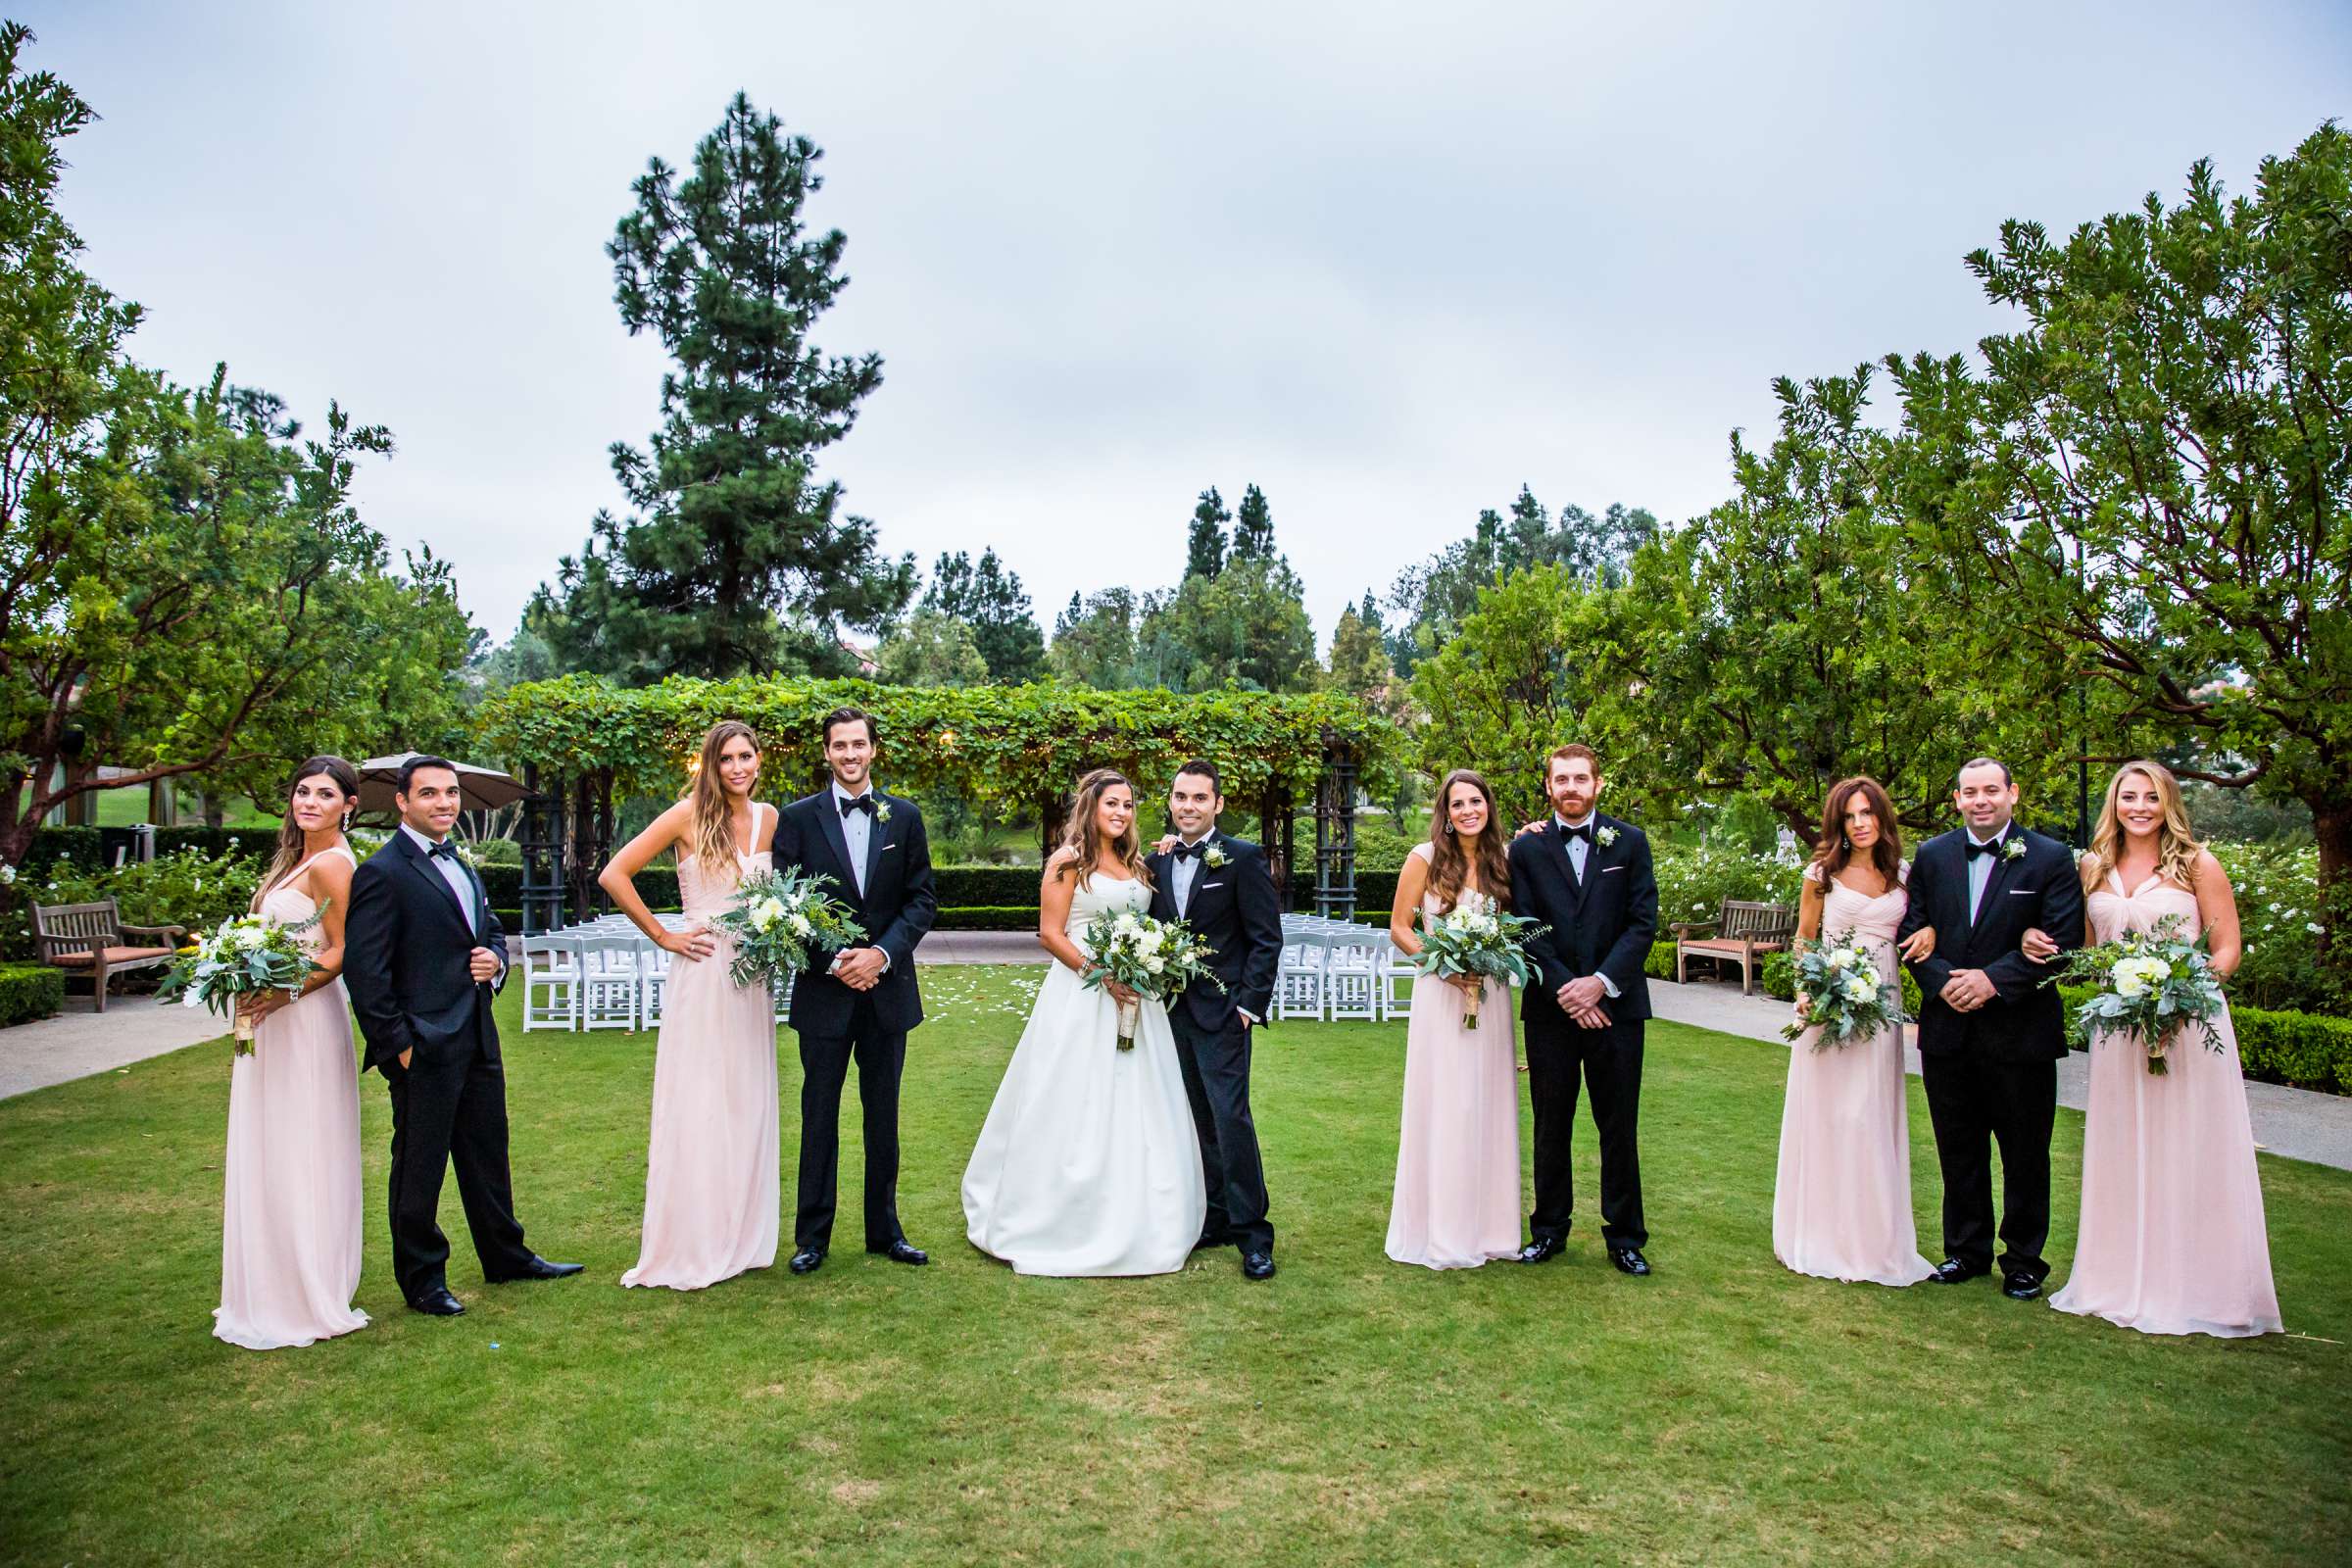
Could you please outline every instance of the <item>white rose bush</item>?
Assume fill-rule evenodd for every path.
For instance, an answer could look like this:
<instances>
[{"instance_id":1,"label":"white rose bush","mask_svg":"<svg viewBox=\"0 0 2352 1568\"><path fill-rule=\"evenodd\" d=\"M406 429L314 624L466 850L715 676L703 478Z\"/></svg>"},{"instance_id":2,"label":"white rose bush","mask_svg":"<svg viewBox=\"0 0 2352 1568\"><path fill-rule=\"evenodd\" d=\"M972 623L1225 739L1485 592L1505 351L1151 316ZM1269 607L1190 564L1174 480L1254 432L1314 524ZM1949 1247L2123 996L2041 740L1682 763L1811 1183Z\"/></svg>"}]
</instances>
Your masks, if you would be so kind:
<instances>
[{"instance_id":1,"label":"white rose bush","mask_svg":"<svg viewBox=\"0 0 2352 1568\"><path fill-rule=\"evenodd\" d=\"M1783 1038L1794 1042L1810 1027L1819 1026L1812 1047L1816 1052L1873 1038L1882 1031L1912 1020L1903 1008L1899 983L1886 981L1879 970L1870 944L1849 932L1825 941L1800 945L1794 963L1794 986L1803 1010L1803 1018L1783 1028Z\"/></svg>"},{"instance_id":2,"label":"white rose bush","mask_svg":"<svg viewBox=\"0 0 2352 1568\"><path fill-rule=\"evenodd\" d=\"M1423 946L1411 960L1418 973L1437 977L1473 976L1482 980L1481 991L1468 994L1464 1009L1465 1027L1480 1028L1483 981L1495 980L1522 987L1529 983L1531 969L1523 944L1545 929L1530 918L1504 913L1490 901L1474 898L1432 920L1425 912L1418 917Z\"/></svg>"},{"instance_id":3,"label":"white rose bush","mask_svg":"<svg viewBox=\"0 0 2352 1568\"><path fill-rule=\"evenodd\" d=\"M1095 919L1087 926L1080 948L1089 964L1082 978L1090 989L1103 989L1113 981L1145 996L1164 1001L1181 993L1193 982L1204 979L1223 992L1225 983L1208 967L1209 950L1184 921L1162 921L1130 910ZM1117 1049L1132 1050L1141 1007L1138 1004L1121 1003L1118 1008Z\"/></svg>"},{"instance_id":4,"label":"white rose bush","mask_svg":"<svg viewBox=\"0 0 2352 1568\"><path fill-rule=\"evenodd\" d=\"M727 907L712 918L711 924L733 948L729 975L737 986L774 986L787 974L811 967L810 956L834 953L860 943L866 934L849 906L826 890L834 884L829 877L799 872L758 871L744 878Z\"/></svg>"},{"instance_id":5,"label":"white rose bush","mask_svg":"<svg viewBox=\"0 0 2352 1568\"><path fill-rule=\"evenodd\" d=\"M203 1006L233 1021L235 1054L253 1054L254 1024L236 1011L238 1001L246 996L280 989L293 1001L315 967L311 955L296 938L318 925L327 906L323 903L310 917L287 925L257 914L229 917L172 965L158 991L158 1002L179 1001L187 1007Z\"/></svg>"},{"instance_id":6,"label":"white rose bush","mask_svg":"<svg viewBox=\"0 0 2352 1568\"><path fill-rule=\"evenodd\" d=\"M2190 1026L2201 1030L2206 1048L2219 1054L2224 1046L2214 1023L2227 1005L2222 984L2197 935L2178 915L2165 918L2153 931L2129 933L2118 940L2075 953L2060 977L2095 986L2094 994L2077 1005L2075 1021L2084 1039L2095 1047L2101 1035L2136 1036L2152 1075L2167 1074L2167 1053L2174 1039Z\"/></svg>"}]
</instances>

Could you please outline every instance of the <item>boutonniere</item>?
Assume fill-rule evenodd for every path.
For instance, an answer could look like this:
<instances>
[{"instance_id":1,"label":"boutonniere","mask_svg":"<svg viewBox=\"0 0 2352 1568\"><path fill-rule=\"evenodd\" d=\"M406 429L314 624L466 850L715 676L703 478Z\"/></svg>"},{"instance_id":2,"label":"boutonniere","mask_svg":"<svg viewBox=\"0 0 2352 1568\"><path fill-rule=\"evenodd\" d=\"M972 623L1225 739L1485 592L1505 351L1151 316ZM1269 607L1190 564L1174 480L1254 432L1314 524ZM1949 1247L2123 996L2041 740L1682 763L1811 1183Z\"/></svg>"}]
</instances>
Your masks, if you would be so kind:
<instances>
[{"instance_id":1,"label":"boutonniere","mask_svg":"<svg viewBox=\"0 0 2352 1568\"><path fill-rule=\"evenodd\" d=\"M1613 826L1604 824L1597 827L1594 834L1594 841L1603 848L1613 845L1618 836L1617 830Z\"/></svg>"},{"instance_id":2,"label":"boutonniere","mask_svg":"<svg viewBox=\"0 0 2352 1568\"><path fill-rule=\"evenodd\" d=\"M887 824L891 817L891 808L887 800L877 794L875 798L875 808L874 812L875 818L879 823Z\"/></svg>"},{"instance_id":3,"label":"boutonniere","mask_svg":"<svg viewBox=\"0 0 2352 1568\"><path fill-rule=\"evenodd\" d=\"M1219 846L1212 843L1205 851L1202 858L1205 865L1212 869L1223 869L1229 862L1229 858Z\"/></svg>"},{"instance_id":4,"label":"boutonniere","mask_svg":"<svg viewBox=\"0 0 2352 1568\"><path fill-rule=\"evenodd\" d=\"M2001 854L2004 860L2013 860L2022 858L2027 852L2027 846L2023 838L2011 838L2003 846Z\"/></svg>"}]
</instances>

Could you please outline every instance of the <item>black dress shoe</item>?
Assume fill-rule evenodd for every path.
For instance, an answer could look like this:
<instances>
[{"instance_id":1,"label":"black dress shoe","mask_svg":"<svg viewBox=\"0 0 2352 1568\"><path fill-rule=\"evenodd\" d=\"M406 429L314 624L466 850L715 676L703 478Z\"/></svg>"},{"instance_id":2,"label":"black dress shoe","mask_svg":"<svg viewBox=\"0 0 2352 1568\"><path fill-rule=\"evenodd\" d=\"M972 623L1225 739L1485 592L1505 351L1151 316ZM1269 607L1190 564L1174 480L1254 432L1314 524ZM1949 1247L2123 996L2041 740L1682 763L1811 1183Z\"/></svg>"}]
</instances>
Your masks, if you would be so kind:
<instances>
[{"instance_id":1,"label":"black dress shoe","mask_svg":"<svg viewBox=\"0 0 2352 1568\"><path fill-rule=\"evenodd\" d=\"M802 1275L813 1272L823 1263L826 1254L822 1248L809 1247L801 1249L790 1257L788 1267L793 1274Z\"/></svg>"},{"instance_id":2,"label":"black dress shoe","mask_svg":"<svg viewBox=\"0 0 2352 1568\"><path fill-rule=\"evenodd\" d=\"M1218 1248L1235 1245L1238 1239L1229 1231L1219 1230L1204 1230L1193 1247L1195 1250Z\"/></svg>"},{"instance_id":3,"label":"black dress shoe","mask_svg":"<svg viewBox=\"0 0 2352 1568\"><path fill-rule=\"evenodd\" d=\"M449 1317L463 1314L466 1308L444 1287L435 1287L411 1299L407 1303L412 1310L427 1315Z\"/></svg>"},{"instance_id":4,"label":"black dress shoe","mask_svg":"<svg viewBox=\"0 0 2352 1568\"><path fill-rule=\"evenodd\" d=\"M2003 1294L2012 1299L2029 1300L2041 1295L2041 1282L2029 1275L2018 1273L2009 1273L2004 1277Z\"/></svg>"},{"instance_id":5,"label":"black dress shoe","mask_svg":"<svg viewBox=\"0 0 2352 1568\"><path fill-rule=\"evenodd\" d=\"M1989 1273L1986 1267L1968 1265L1955 1258L1947 1257L1944 1261L1935 1267L1930 1277L1930 1282L1947 1285L1956 1285Z\"/></svg>"},{"instance_id":6,"label":"black dress shoe","mask_svg":"<svg viewBox=\"0 0 2352 1568\"><path fill-rule=\"evenodd\" d=\"M1244 1276L1251 1281L1261 1281L1272 1278L1277 1270L1271 1251L1253 1250L1244 1254L1241 1265Z\"/></svg>"},{"instance_id":7,"label":"black dress shoe","mask_svg":"<svg viewBox=\"0 0 2352 1568\"><path fill-rule=\"evenodd\" d=\"M516 1271L487 1283L508 1283L521 1281L549 1280L572 1276L583 1272L584 1265L577 1263L562 1263L552 1262L534 1254L525 1265Z\"/></svg>"},{"instance_id":8,"label":"black dress shoe","mask_svg":"<svg viewBox=\"0 0 2352 1568\"><path fill-rule=\"evenodd\" d=\"M926 1265L929 1261L927 1252L913 1246L904 1238L900 1238L885 1249L868 1249L869 1252L882 1256L892 1262L915 1266Z\"/></svg>"},{"instance_id":9,"label":"black dress shoe","mask_svg":"<svg viewBox=\"0 0 2352 1568\"><path fill-rule=\"evenodd\" d=\"M1608 1249L1611 1262L1620 1272L1637 1277L1646 1277L1652 1271L1640 1250L1632 1247L1620 1247Z\"/></svg>"},{"instance_id":10,"label":"black dress shoe","mask_svg":"<svg viewBox=\"0 0 2352 1568\"><path fill-rule=\"evenodd\" d=\"M1517 1253L1517 1261L1528 1264L1541 1264L1559 1254L1565 1245L1561 1238L1550 1236L1539 1236Z\"/></svg>"}]
</instances>

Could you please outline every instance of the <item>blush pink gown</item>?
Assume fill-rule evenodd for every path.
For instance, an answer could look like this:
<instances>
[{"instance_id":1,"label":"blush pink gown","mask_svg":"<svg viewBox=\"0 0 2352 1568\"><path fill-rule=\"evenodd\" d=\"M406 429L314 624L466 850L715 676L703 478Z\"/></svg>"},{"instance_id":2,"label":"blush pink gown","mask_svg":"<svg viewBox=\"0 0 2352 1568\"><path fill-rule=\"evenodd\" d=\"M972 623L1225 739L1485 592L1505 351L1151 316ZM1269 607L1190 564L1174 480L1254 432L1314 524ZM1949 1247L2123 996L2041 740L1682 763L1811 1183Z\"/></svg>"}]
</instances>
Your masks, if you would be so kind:
<instances>
[{"instance_id":1,"label":"blush pink gown","mask_svg":"<svg viewBox=\"0 0 2352 1568\"><path fill-rule=\"evenodd\" d=\"M350 1304L362 1274L362 1164L356 1057L345 986L339 977L272 1013L258 1026L252 1054L232 1058L225 1159L222 1279L213 1334L228 1344L252 1349L303 1347L367 1326L370 1319ZM273 921L292 925L318 912L314 900L282 883L264 896L259 912ZM316 927L297 939L315 951L324 939ZM352 855L340 847L323 853Z\"/></svg>"},{"instance_id":2,"label":"blush pink gown","mask_svg":"<svg viewBox=\"0 0 2352 1568\"><path fill-rule=\"evenodd\" d=\"M1518 1077L1515 1055L1516 1013L1508 986L1491 981L1484 987L1480 1027L1465 1026L1466 998L1451 984L1426 975L1414 983L1408 1019L1399 1145L1386 1252L1393 1260L1437 1269L1476 1267L1519 1251L1521 1211ZM1423 911L1433 917L1441 907L1437 896L1424 897Z\"/></svg>"},{"instance_id":3,"label":"blush pink gown","mask_svg":"<svg viewBox=\"0 0 2352 1568\"><path fill-rule=\"evenodd\" d=\"M737 986L730 977L731 943L717 932L718 950L707 960L673 957L658 1039L640 1258L621 1285L699 1290L746 1270L772 1265L778 1242L780 1209L777 1054L773 1003L764 985ZM739 883L735 868L712 875L691 855L677 860L682 906L689 917L708 919L725 909ZM760 807L755 820L754 843L765 843L774 830L772 808ZM748 857L736 852L742 874L769 868L770 852L763 849Z\"/></svg>"},{"instance_id":4,"label":"blush pink gown","mask_svg":"<svg viewBox=\"0 0 2352 1568\"><path fill-rule=\"evenodd\" d=\"M2052 1306L2152 1334L2246 1337L2282 1330L2268 1248L2265 1214L2241 1067L2227 1010L2215 1021L2221 1049L2215 1052L2193 1025L2168 1046L2166 1075L2150 1074L2138 1036L2099 1036L2091 1045L2078 1242L2069 1282L2052 1298ZM2197 929L2199 916L2193 893L2152 877L2128 895L2111 872L2109 885L2089 894L2085 908L2098 941L2154 929L2167 916L2181 916L2185 929Z\"/></svg>"},{"instance_id":5,"label":"blush pink gown","mask_svg":"<svg viewBox=\"0 0 2352 1568\"><path fill-rule=\"evenodd\" d=\"M1777 1258L1795 1272L1844 1281L1908 1287L1934 1272L1917 1249L1911 1198L1907 1099L1900 1026L1867 1039L1816 1051L1819 1029L1808 1029L1791 1047L1773 1209L1773 1244ZM1832 880L1826 890L1821 932L1827 939L1853 933L1869 942L1884 980L1896 984L1895 933L1908 900L1900 885L1873 899Z\"/></svg>"}]
</instances>

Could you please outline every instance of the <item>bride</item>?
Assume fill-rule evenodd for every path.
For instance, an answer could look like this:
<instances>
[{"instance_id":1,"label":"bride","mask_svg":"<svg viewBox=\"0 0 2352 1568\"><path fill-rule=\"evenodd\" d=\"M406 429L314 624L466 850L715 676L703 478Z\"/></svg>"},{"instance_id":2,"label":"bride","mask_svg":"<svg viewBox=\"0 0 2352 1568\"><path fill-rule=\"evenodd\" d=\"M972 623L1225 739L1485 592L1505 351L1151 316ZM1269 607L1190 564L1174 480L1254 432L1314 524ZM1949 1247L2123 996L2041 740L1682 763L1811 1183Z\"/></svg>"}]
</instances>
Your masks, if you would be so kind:
<instances>
[{"instance_id":1,"label":"bride","mask_svg":"<svg viewBox=\"0 0 2352 1568\"><path fill-rule=\"evenodd\" d=\"M1143 1275L1178 1271L1199 1240L1207 1210L1203 1170L1170 1026L1162 1003L1143 998L1132 1051L1117 1048L1117 1008L1137 996L1123 987L1087 988L1082 941L1093 920L1148 910L1152 892L1135 827L1135 791L1115 769L1098 769L1079 781L1062 843L1047 865L1041 892L1040 940L1054 958L983 1127L961 1186L971 1244L1024 1274L1067 1277Z\"/></svg>"}]
</instances>

